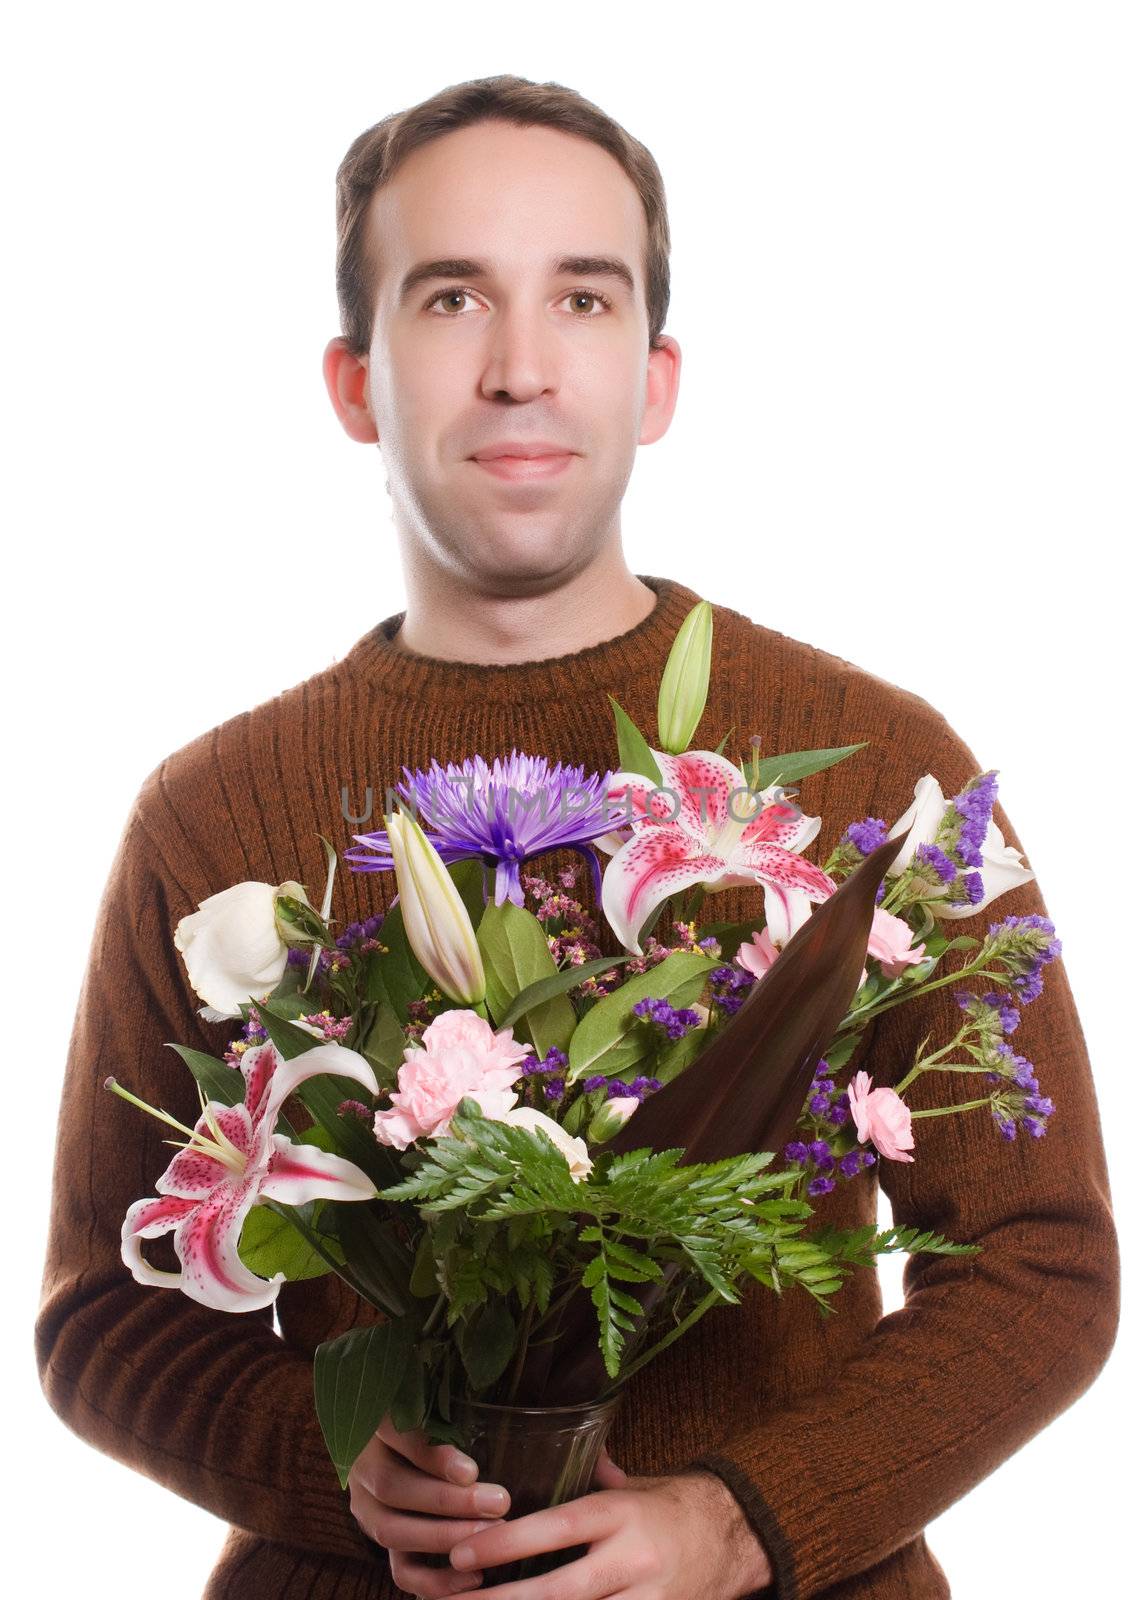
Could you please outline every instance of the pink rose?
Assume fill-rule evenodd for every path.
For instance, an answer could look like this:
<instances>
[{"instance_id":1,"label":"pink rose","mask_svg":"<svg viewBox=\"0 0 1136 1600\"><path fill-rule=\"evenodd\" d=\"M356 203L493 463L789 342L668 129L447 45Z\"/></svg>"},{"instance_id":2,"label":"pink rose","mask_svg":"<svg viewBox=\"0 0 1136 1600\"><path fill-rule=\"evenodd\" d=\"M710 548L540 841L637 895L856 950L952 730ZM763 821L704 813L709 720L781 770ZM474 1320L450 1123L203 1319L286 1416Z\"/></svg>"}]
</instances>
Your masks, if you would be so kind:
<instances>
[{"instance_id":1,"label":"pink rose","mask_svg":"<svg viewBox=\"0 0 1136 1600\"><path fill-rule=\"evenodd\" d=\"M910 1109L895 1091L886 1087L872 1089L872 1077L861 1069L848 1087L849 1104L860 1143L870 1139L884 1158L900 1161L913 1161L914 1157L905 1153L914 1146Z\"/></svg>"},{"instance_id":2,"label":"pink rose","mask_svg":"<svg viewBox=\"0 0 1136 1600\"><path fill-rule=\"evenodd\" d=\"M465 1095L475 1100L486 1115L500 1119L515 1106L518 1098L512 1087L519 1075L519 1065L532 1048L513 1039L511 1027L495 1033L488 1021L469 1009L452 1009L437 1016L422 1033L422 1048L407 1048L398 1073L398 1089L391 1094L391 1109L375 1113L374 1132L379 1142L403 1149L420 1137L439 1136L449 1132L450 1119Z\"/></svg>"},{"instance_id":3,"label":"pink rose","mask_svg":"<svg viewBox=\"0 0 1136 1600\"><path fill-rule=\"evenodd\" d=\"M912 948L912 930L903 919L877 906L875 910L867 947L868 953L879 961L885 975L890 978L899 977L906 966L916 964L923 959L925 947L921 944Z\"/></svg>"},{"instance_id":4,"label":"pink rose","mask_svg":"<svg viewBox=\"0 0 1136 1600\"><path fill-rule=\"evenodd\" d=\"M744 942L739 945L736 956L738 964L758 978L762 977L768 972L779 953L767 929L763 929L759 932L755 931L751 942Z\"/></svg>"}]
</instances>

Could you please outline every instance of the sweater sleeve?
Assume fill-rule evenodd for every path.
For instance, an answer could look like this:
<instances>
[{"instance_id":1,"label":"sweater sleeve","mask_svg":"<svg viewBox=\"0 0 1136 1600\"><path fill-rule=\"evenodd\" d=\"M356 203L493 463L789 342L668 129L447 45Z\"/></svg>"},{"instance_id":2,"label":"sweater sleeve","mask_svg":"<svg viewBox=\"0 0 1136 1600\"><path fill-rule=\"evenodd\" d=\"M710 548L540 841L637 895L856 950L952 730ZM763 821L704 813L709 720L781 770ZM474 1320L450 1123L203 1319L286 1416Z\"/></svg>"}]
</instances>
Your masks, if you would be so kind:
<instances>
[{"instance_id":1,"label":"sweater sleeve","mask_svg":"<svg viewBox=\"0 0 1136 1600\"><path fill-rule=\"evenodd\" d=\"M980 1254L956 1257L916 1254L905 1263L903 1308L883 1317L835 1382L749 1424L682 1470L712 1470L730 1487L770 1557L777 1600L806 1600L873 1566L910 1540L1079 1397L1099 1373L1113 1346L1118 1318L1118 1251L1097 1103L1084 1039L1061 957L1043 967L1043 992L1025 1007L1010 1043L1033 1062L1042 1092L1056 1103L1045 1137L1003 1140L986 1108L915 1120L913 1162L878 1161L879 1181L889 1198L895 1222L981 1246ZM982 768L968 748L924 701L926 713L879 784L877 814L895 818L907 807L914 778L930 770L949 797ZM937 1049L955 1035L962 1020L953 986L913 999L880 1016L866 1066L877 1084L896 1085L906 1073L925 1034ZM904 1093L913 1110L978 1098L986 1087L980 1076L926 1073ZM950 929L979 937L1008 915L1048 914L1036 881L1029 881ZM1023 849L999 803L993 815L1008 844Z\"/></svg>"},{"instance_id":2,"label":"sweater sleeve","mask_svg":"<svg viewBox=\"0 0 1136 1600\"><path fill-rule=\"evenodd\" d=\"M235 1314L211 1310L175 1289L138 1285L120 1257L120 1229L128 1205L150 1194L169 1161L168 1127L103 1089L107 1075L192 1127L200 1110L192 1075L167 1040L218 1054L218 1028L202 1022L172 941L173 926L197 899L173 875L189 876L182 857L173 870L156 850L144 820L146 783L126 823L102 898L71 1035L58 1123L47 1256L35 1340L41 1382L50 1405L73 1431L89 1443L241 1529L291 1545L370 1562L387 1560L356 1524L328 1456L314 1408L311 1361L274 1334L272 1310ZM177 1268L170 1239L146 1244L154 1264Z\"/></svg>"}]
</instances>

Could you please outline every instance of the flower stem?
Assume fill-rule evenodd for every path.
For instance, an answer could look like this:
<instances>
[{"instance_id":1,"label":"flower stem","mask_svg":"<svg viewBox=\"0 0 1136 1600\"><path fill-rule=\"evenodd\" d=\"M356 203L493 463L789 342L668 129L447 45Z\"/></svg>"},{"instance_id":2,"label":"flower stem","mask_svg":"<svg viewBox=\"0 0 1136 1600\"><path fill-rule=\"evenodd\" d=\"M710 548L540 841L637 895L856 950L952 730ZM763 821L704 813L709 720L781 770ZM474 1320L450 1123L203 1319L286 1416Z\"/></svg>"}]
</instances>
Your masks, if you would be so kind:
<instances>
[{"instance_id":1,"label":"flower stem","mask_svg":"<svg viewBox=\"0 0 1136 1600\"><path fill-rule=\"evenodd\" d=\"M910 1113L912 1118L938 1116L989 1106L990 1102L990 1096L980 1099L941 1108L914 1111Z\"/></svg>"}]
</instances>

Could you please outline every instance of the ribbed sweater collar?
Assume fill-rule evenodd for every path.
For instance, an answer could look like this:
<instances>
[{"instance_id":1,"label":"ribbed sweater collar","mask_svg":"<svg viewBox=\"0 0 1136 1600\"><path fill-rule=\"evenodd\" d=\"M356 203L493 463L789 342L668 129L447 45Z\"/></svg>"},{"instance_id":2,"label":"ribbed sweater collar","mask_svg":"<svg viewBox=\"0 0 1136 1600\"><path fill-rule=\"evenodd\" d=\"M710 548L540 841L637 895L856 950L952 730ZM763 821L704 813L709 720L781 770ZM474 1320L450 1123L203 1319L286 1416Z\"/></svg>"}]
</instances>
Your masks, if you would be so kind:
<instances>
[{"instance_id":1,"label":"ribbed sweater collar","mask_svg":"<svg viewBox=\"0 0 1136 1600\"><path fill-rule=\"evenodd\" d=\"M701 596L672 578L635 574L657 595L655 606L635 628L571 653L503 665L449 660L396 648L392 642L405 617L405 610L385 618L353 646L342 662L345 670L368 681L376 689L396 697L441 704L463 698L500 704L594 694L597 689L618 693L636 674L662 667L681 622Z\"/></svg>"}]
</instances>

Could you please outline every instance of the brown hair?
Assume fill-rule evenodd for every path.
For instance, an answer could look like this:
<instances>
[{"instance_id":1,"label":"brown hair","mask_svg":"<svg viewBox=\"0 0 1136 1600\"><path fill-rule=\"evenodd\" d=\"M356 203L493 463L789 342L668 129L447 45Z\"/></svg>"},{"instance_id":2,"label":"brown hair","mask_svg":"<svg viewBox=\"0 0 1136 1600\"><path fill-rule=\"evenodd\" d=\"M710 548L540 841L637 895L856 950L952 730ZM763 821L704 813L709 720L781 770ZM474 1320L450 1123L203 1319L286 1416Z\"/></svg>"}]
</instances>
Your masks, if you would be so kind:
<instances>
[{"instance_id":1,"label":"brown hair","mask_svg":"<svg viewBox=\"0 0 1136 1600\"><path fill-rule=\"evenodd\" d=\"M374 314L373 274L366 247L366 222L371 198L415 149L442 135L484 120L501 119L521 126L544 125L590 139L612 155L634 183L642 201L647 225L645 294L649 323L649 346L655 348L666 318L670 294L670 236L663 179L651 152L598 107L573 90L554 82L538 83L512 75L498 75L449 86L423 102L381 120L354 139L336 173L337 246L336 281L342 332L353 354L362 355L370 348Z\"/></svg>"}]
</instances>

